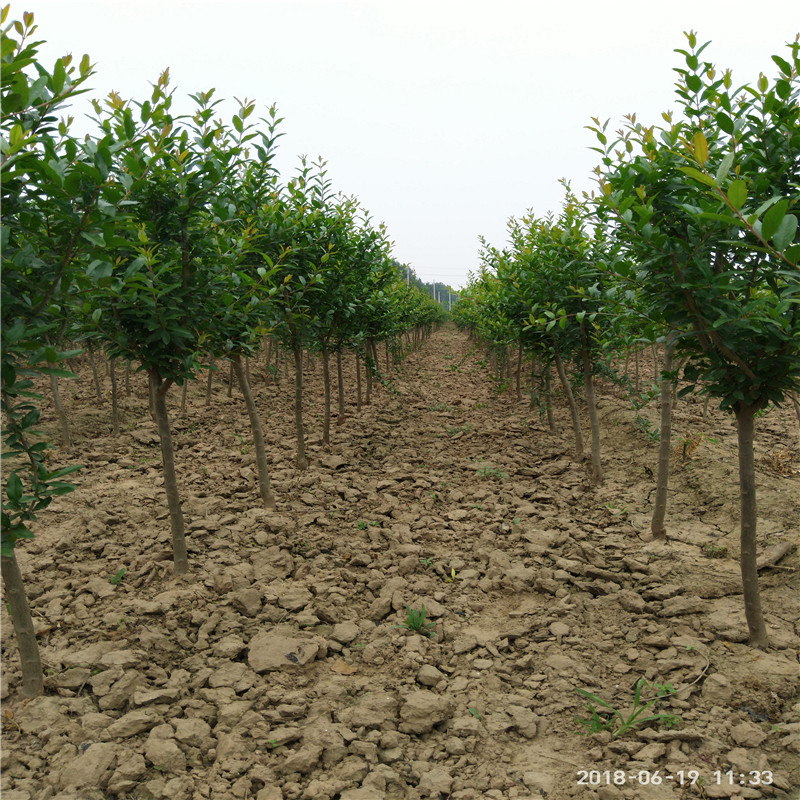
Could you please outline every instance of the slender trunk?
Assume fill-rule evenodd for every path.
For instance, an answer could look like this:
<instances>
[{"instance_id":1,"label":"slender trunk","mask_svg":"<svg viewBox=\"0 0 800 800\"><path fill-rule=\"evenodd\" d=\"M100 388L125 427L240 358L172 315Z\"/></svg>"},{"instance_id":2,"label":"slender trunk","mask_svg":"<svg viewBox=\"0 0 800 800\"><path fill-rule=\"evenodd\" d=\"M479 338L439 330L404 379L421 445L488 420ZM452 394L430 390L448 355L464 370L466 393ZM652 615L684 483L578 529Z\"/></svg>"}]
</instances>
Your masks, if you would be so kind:
<instances>
[{"instance_id":1,"label":"slender trunk","mask_svg":"<svg viewBox=\"0 0 800 800\"><path fill-rule=\"evenodd\" d=\"M554 434L556 430L552 405L552 390L549 365L546 365L544 369L544 376L545 398L546 409L549 431Z\"/></svg>"},{"instance_id":2,"label":"slender trunk","mask_svg":"<svg viewBox=\"0 0 800 800\"><path fill-rule=\"evenodd\" d=\"M365 356L364 360L366 379L366 387L364 403L365 405L369 405L371 401L372 383L372 366L371 361L372 359L370 351L369 342L365 342Z\"/></svg>"},{"instance_id":3,"label":"slender trunk","mask_svg":"<svg viewBox=\"0 0 800 800\"><path fill-rule=\"evenodd\" d=\"M148 409L152 420L156 425L158 422L156 414L154 391L152 382L148 379Z\"/></svg>"},{"instance_id":4,"label":"slender trunk","mask_svg":"<svg viewBox=\"0 0 800 800\"><path fill-rule=\"evenodd\" d=\"M268 381L270 377L271 356L272 354L273 343L272 339L266 336L265 349L265 371Z\"/></svg>"},{"instance_id":5,"label":"slender trunk","mask_svg":"<svg viewBox=\"0 0 800 800\"><path fill-rule=\"evenodd\" d=\"M295 343L293 350L295 366L295 398L294 405L297 447L297 453L296 464L298 469L303 470L307 469L308 463L305 453L304 431L302 407L303 397L303 352L299 343Z\"/></svg>"},{"instance_id":6,"label":"slender trunk","mask_svg":"<svg viewBox=\"0 0 800 800\"><path fill-rule=\"evenodd\" d=\"M112 432L115 437L119 435L119 423L120 425L118 402L118 392L115 366L117 361L114 357L109 360L109 374L111 386L112 423Z\"/></svg>"},{"instance_id":7,"label":"slender trunk","mask_svg":"<svg viewBox=\"0 0 800 800\"><path fill-rule=\"evenodd\" d=\"M532 411L537 405L536 401L537 397L536 386L536 381L537 375L536 370L537 364L536 359L532 359L531 361L529 377L530 391L530 398L529 407Z\"/></svg>"},{"instance_id":8,"label":"slender trunk","mask_svg":"<svg viewBox=\"0 0 800 800\"><path fill-rule=\"evenodd\" d=\"M762 613L759 590L756 554L756 537L757 529L756 496L753 445L754 431L754 415L759 407L752 405L738 404L734 407L737 421L740 496L740 563L743 585L745 609L751 645L760 648L766 648L768 642L766 629Z\"/></svg>"},{"instance_id":9,"label":"slender trunk","mask_svg":"<svg viewBox=\"0 0 800 800\"><path fill-rule=\"evenodd\" d=\"M360 413L362 406L362 391L361 368L361 363L360 356L356 352L356 362L357 396L357 412Z\"/></svg>"},{"instance_id":10,"label":"slender trunk","mask_svg":"<svg viewBox=\"0 0 800 800\"><path fill-rule=\"evenodd\" d=\"M155 419L158 429L161 447L164 483L168 505L172 537L174 564L175 575L185 575L189 570L184 523L177 484L174 460L174 452L166 401L166 394L173 381L163 381L155 368L149 370L149 380L153 402Z\"/></svg>"},{"instance_id":11,"label":"slender trunk","mask_svg":"<svg viewBox=\"0 0 800 800\"><path fill-rule=\"evenodd\" d=\"M88 355L93 376L93 382L95 387L96 395L98 403L102 404L103 400L102 391L100 385L96 362L94 355L94 349L91 340L87 339L87 347Z\"/></svg>"},{"instance_id":12,"label":"slender trunk","mask_svg":"<svg viewBox=\"0 0 800 800\"><path fill-rule=\"evenodd\" d=\"M263 431L252 394L250 384L247 379L246 370L242 369L241 357L240 353L234 353L231 360L233 365L235 374L244 398L250 422L259 479L260 494L266 509L275 509L275 499L271 487L267 464Z\"/></svg>"},{"instance_id":13,"label":"slender trunk","mask_svg":"<svg viewBox=\"0 0 800 800\"><path fill-rule=\"evenodd\" d=\"M250 368L250 360L247 355L245 358L245 373L247 380L248 385L252 387L252 378Z\"/></svg>"},{"instance_id":14,"label":"slender trunk","mask_svg":"<svg viewBox=\"0 0 800 800\"><path fill-rule=\"evenodd\" d=\"M585 394L589 415L591 431L591 448L592 480L593 484L601 484L603 480L603 473L600 454L600 436L593 380L593 365L590 358L590 349L589 340L581 323L582 343L581 352L583 365Z\"/></svg>"},{"instance_id":15,"label":"slender trunk","mask_svg":"<svg viewBox=\"0 0 800 800\"><path fill-rule=\"evenodd\" d=\"M63 441L65 446L71 447L73 443L68 420L61 400L57 376L50 374L50 383L54 401L54 405L62 436Z\"/></svg>"},{"instance_id":16,"label":"slender trunk","mask_svg":"<svg viewBox=\"0 0 800 800\"><path fill-rule=\"evenodd\" d=\"M38 645L30 609L21 574L16 557L15 549L12 548L10 554L0 557L0 569L4 586L4 592L18 646L22 676L21 694L25 697L32 698L43 694L43 675Z\"/></svg>"},{"instance_id":17,"label":"slender trunk","mask_svg":"<svg viewBox=\"0 0 800 800\"><path fill-rule=\"evenodd\" d=\"M232 397L232 391L234 378L234 374L233 363L229 359L229 367L228 382L227 397L230 398Z\"/></svg>"},{"instance_id":18,"label":"slender trunk","mask_svg":"<svg viewBox=\"0 0 800 800\"><path fill-rule=\"evenodd\" d=\"M321 353L322 357L323 384L324 396L323 423L323 445L328 448L330 447L330 429L331 407L330 367L329 362L329 353L327 349L323 348Z\"/></svg>"},{"instance_id":19,"label":"slender trunk","mask_svg":"<svg viewBox=\"0 0 800 800\"><path fill-rule=\"evenodd\" d=\"M211 404L212 392L213 372L215 368L215 363L213 357L210 362L208 371L206 387L205 407L210 407Z\"/></svg>"},{"instance_id":20,"label":"slender trunk","mask_svg":"<svg viewBox=\"0 0 800 800\"><path fill-rule=\"evenodd\" d=\"M637 394L640 392L640 382L639 359L639 349L637 348L634 352L634 388Z\"/></svg>"},{"instance_id":21,"label":"slender trunk","mask_svg":"<svg viewBox=\"0 0 800 800\"><path fill-rule=\"evenodd\" d=\"M575 455L577 459L582 459L584 455L584 450L583 439L577 405L561 358L560 353L556 347L554 351L554 362L570 409L572 420L575 439Z\"/></svg>"},{"instance_id":22,"label":"slender trunk","mask_svg":"<svg viewBox=\"0 0 800 800\"><path fill-rule=\"evenodd\" d=\"M518 403L522 397L521 392L521 374L523 355L523 349L520 343L518 348L516 372L516 396Z\"/></svg>"},{"instance_id":23,"label":"slender trunk","mask_svg":"<svg viewBox=\"0 0 800 800\"><path fill-rule=\"evenodd\" d=\"M377 345L374 340L369 341L370 346L372 355L372 362L375 374L376 381L380 380L378 354L377 349Z\"/></svg>"},{"instance_id":24,"label":"slender trunk","mask_svg":"<svg viewBox=\"0 0 800 800\"><path fill-rule=\"evenodd\" d=\"M651 347L654 363L654 383L658 385L659 381L661 372L659 364L659 360L657 347L655 343L651 343Z\"/></svg>"},{"instance_id":25,"label":"slender trunk","mask_svg":"<svg viewBox=\"0 0 800 800\"><path fill-rule=\"evenodd\" d=\"M800 402L794 394L790 394L789 396L792 403L793 404L798 421L798 424L800 424Z\"/></svg>"},{"instance_id":26,"label":"slender trunk","mask_svg":"<svg viewBox=\"0 0 800 800\"><path fill-rule=\"evenodd\" d=\"M664 524L667 500L670 465L671 430L672 410L672 380L662 374L661 389L661 410L660 433L655 504L651 524L651 531L654 538L659 539L665 539L667 534ZM663 369L665 373L671 372L672 368L675 345L675 335L670 335L666 343Z\"/></svg>"},{"instance_id":27,"label":"slender trunk","mask_svg":"<svg viewBox=\"0 0 800 800\"><path fill-rule=\"evenodd\" d=\"M345 420L344 391L343 375L342 352L340 348L336 353L337 367L337 381L338 403L338 412L337 425L342 425Z\"/></svg>"}]
</instances>

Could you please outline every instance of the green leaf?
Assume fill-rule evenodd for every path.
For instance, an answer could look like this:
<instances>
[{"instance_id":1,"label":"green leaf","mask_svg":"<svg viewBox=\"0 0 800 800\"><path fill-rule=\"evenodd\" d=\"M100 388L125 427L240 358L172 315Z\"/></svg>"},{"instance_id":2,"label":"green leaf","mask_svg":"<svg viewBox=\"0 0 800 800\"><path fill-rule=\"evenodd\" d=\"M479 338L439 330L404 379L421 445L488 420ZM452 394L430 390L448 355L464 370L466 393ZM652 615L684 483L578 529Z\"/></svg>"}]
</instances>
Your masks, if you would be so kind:
<instances>
[{"instance_id":1,"label":"green leaf","mask_svg":"<svg viewBox=\"0 0 800 800\"><path fill-rule=\"evenodd\" d=\"M727 197L732 206L737 210L741 209L747 199L747 189L746 182L742 179L737 179L731 183L727 193Z\"/></svg>"},{"instance_id":2,"label":"green leaf","mask_svg":"<svg viewBox=\"0 0 800 800\"><path fill-rule=\"evenodd\" d=\"M792 73L792 68L788 62L782 58L774 54L771 58L772 58L773 62L778 66L783 74L788 77L791 77Z\"/></svg>"},{"instance_id":3,"label":"green leaf","mask_svg":"<svg viewBox=\"0 0 800 800\"><path fill-rule=\"evenodd\" d=\"M716 183L712 177L692 167L679 167L680 171L700 182L707 186L716 187Z\"/></svg>"},{"instance_id":4,"label":"green leaf","mask_svg":"<svg viewBox=\"0 0 800 800\"><path fill-rule=\"evenodd\" d=\"M23 485L16 471L9 476L6 486L6 494L9 500L14 504L19 503L23 493Z\"/></svg>"},{"instance_id":5,"label":"green leaf","mask_svg":"<svg viewBox=\"0 0 800 800\"><path fill-rule=\"evenodd\" d=\"M708 157L708 146L707 141L704 135L701 131L696 131L692 139L693 147L693 151L696 159L700 165L704 165Z\"/></svg>"},{"instance_id":6,"label":"green leaf","mask_svg":"<svg viewBox=\"0 0 800 800\"><path fill-rule=\"evenodd\" d=\"M786 259L792 264L797 264L800 259L800 244L795 244L788 247L783 254Z\"/></svg>"},{"instance_id":7,"label":"green leaf","mask_svg":"<svg viewBox=\"0 0 800 800\"><path fill-rule=\"evenodd\" d=\"M772 206L764 215L762 219L761 230L761 235L765 241L769 241L773 238L781 223L788 208L789 200L785 197Z\"/></svg>"},{"instance_id":8,"label":"green leaf","mask_svg":"<svg viewBox=\"0 0 800 800\"><path fill-rule=\"evenodd\" d=\"M774 246L779 252L783 252L794 239L798 226L798 221L796 216L791 214L786 214L783 218L772 238L772 242Z\"/></svg>"},{"instance_id":9,"label":"green leaf","mask_svg":"<svg viewBox=\"0 0 800 800\"><path fill-rule=\"evenodd\" d=\"M722 160L715 174L715 180L717 185L721 185L727 177L733 164L734 158L734 153L730 152Z\"/></svg>"},{"instance_id":10,"label":"green leaf","mask_svg":"<svg viewBox=\"0 0 800 800\"><path fill-rule=\"evenodd\" d=\"M735 132L734 123L730 116L724 112L718 112L715 119L720 129L727 134L731 135Z\"/></svg>"}]
</instances>

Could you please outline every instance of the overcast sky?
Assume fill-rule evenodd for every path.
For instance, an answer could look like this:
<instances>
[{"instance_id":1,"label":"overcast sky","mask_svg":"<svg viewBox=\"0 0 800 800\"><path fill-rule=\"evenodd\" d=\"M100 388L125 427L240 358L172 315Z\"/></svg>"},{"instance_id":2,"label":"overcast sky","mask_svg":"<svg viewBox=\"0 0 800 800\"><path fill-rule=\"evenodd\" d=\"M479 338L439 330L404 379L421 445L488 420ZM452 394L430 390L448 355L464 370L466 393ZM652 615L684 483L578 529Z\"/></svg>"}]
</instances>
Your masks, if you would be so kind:
<instances>
[{"instance_id":1,"label":"overcast sky","mask_svg":"<svg viewBox=\"0 0 800 800\"><path fill-rule=\"evenodd\" d=\"M673 49L686 46L682 31L697 29L700 41L713 40L704 56L722 68L733 67L735 83L776 72L770 58L800 31L800 6L796 0L673 0L669 3L648 3L641 0L563 0L559 3L534 0L232 0L221 2L170 0L32 0L12 3L11 19L33 10L48 61L64 53L89 54L97 69L91 83L95 97L116 89L124 98L144 99L160 72L167 66L179 96L214 87L219 97L255 98L262 108L276 103L284 120L279 162L285 177L294 172L299 154L325 157L335 189L358 197L376 220L386 222L396 257L427 281L439 280L458 288L476 268L480 234L497 246L504 244L506 220L531 208L539 215L559 210L563 194L557 179L566 177L577 191L591 188L593 134L584 129L593 115L617 123L625 113L637 112L640 122L658 122L660 112L674 107L672 69L680 63Z\"/></svg>"}]
</instances>

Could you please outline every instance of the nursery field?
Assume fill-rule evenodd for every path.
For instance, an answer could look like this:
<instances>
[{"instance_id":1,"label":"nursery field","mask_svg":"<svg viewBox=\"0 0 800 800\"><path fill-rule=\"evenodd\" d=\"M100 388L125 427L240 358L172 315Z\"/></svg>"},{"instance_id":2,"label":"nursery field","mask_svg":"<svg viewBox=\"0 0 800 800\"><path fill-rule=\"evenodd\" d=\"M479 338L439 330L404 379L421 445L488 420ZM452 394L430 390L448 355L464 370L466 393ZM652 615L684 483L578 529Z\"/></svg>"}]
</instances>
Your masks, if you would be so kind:
<instances>
[{"instance_id":1,"label":"nursery field","mask_svg":"<svg viewBox=\"0 0 800 800\"><path fill-rule=\"evenodd\" d=\"M594 486L587 463L576 462L568 406L555 396L556 434L550 433L538 410L490 377L480 349L447 325L404 359L358 414L353 359L346 357L347 420L332 428L330 449L321 444L322 375L319 362L305 365L308 470L294 468L293 380L267 381L259 359L250 364L277 508L263 509L245 407L237 389L228 397L225 370L215 373L211 406L205 406L205 380L190 385L185 412L179 409L180 389L169 392L178 480L187 527L190 574L175 578L158 434L148 412L146 377L133 374L118 437L112 437L109 402L98 403L86 365L79 381L60 382L76 444L54 452L53 460L83 464L73 493L57 498L35 524L36 538L17 547L46 674L44 696L23 700L13 628L3 609L3 800L132 798L278 800L386 800L510 798L800 798L800 511L800 426L791 406L759 417L755 442L761 592L770 648L748 647L739 564L739 503L734 419L691 395L676 404L666 540L650 540L657 451L620 389L598 380L597 391L605 481ZM60 438L53 409L45 404L41 426L54 442ZM589 733L593 704L600 725L611 711L620 713L602 732ZM656 401L638 412L658 427ZM769 555L785 544L796 546L778 559Z\"/></svg>"}]
</instances>

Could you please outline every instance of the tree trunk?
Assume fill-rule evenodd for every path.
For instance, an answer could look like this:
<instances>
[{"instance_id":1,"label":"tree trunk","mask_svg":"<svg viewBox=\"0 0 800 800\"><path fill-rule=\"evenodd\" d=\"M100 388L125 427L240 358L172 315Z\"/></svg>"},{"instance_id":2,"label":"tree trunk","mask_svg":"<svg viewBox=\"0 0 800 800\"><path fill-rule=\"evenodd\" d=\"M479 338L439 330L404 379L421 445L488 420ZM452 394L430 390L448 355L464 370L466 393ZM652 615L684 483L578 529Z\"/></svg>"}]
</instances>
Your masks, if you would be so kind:
<instances>
[{"instance_id":1,"label":"tree trunk","mask_svg":"<svg viewBox=\"0 0 800 800\"><path fill-rule=\"evenodd\" d=\"M100 385L99 378L96 365L96 361L94 357L94 349L90 339L87 339L87 349L91 368L93 376L93 382L95 387L96 395L98 403L102 404L103 400L102 391Z\"/></svg>"},{"instance_id":2,"label":"tree trunk","mask_svg":"<svg viewBox=\"0 0 800 800\"><path fill-rule=\"evenodd\" d=\"M330 375L329 352L324 347L321 353L322 357L323 387L324 393L323 426L323 435L322 439L324 447L330 448L330 429L331 407L331 396Z\"/></svg>"},{"instance_id":3,"label":"tree trunk","mask_svg":"<svg viewBox=\"0 0 800 800\"><path fill-rule=\"evenodd\" d=\"M651 532L655 539L666 539L666 530L664 524L667 500L670 465L671 429L672 409L672 380L662 375L661 388L661 412L659 450L655 502L651 524ZM664 355L663 373L671 372L672 368L675 345L675 337L672 333L667 340Z\"/></svg>"},{"instance_id":4,"label":"tree trunk","mask_svg":"<svg viewBox=\"0 0 800 800\"><path fill-rule=\"evenodd\" d=\"M550 369L549 365L545 365L544 370L544 378L545 398L547 419L550 432L554 434L556 430L552 405L552 389L550 377Z\"/></svg>"},{"instance_id":5,"label":"tree trunk","mask_svg":"<svg viewBox=\"0 0 800 800\"><path fill-rule=\"evenodd\" d=\"M272 353L273 343L272 339L269 337L265 337L264 348L265 346L265 371L267 382L269 382L270 378L271 357Z\"/></svg>"},{"instance_id":6,"label":"tree trunk","mask_svg":"<svg viewBox=\"0 0 800 800\"><path fill-rule=\"evenodd\" d=\"M639 367L640 363L639 354L639 349L637 348L634 352L634 388L637 394L640 392L640 372Z\"/></svg>"},{"instance_id":7,"label":"tree trunk","mask_svg":"<svg viewBox=\"0 0 800 800\"><path fill-rule=\"evenodd\" d=\"M57 376L50 374L50 381L51 389L53 396L55 409L65 447L71 447L73 442L67 417L62 404L59 389Z\"/></svg>"},{"instance_id":8,"label":"tree trunk","mask_svg":"<svg viewBox=\"0 0 800 800\"><path fill-rule=\"evenodd\" d=\"M370 340L369 343L371 349L372 357L372 362L375 374L375 379L380 380L379 360L378 358L377 345L374 340Z\"/></svg>"},{"instance_id":9,"label":"tree trunk","mask_svg":"<svg viewBox=\"0 0 800 800\"><path fill-rule=\"evenodd\" d=\"M338 404L338 412L337 425L342 425L345 421L344 389L343 376L342 351L340 349L336 351L337 369L337 382Z\"/></svg>"},{"instance_id":10,"label":"tree trunk","mask_svg":"<svg viewBox=\"0 0 800 800\"><path fill-rule=\"evenodd\" d=\"M372 383L372 376L371 361L372 359L369 346L369 342L365 342L365 355L364 362L366 378L366 387L364 403L365 405L369 405L371 401Z\"/></svg>"},{"instance_id":11,"label":"tree trunk","mask_svg":"<svg viewBox=\"0 0 800 800\"><path fill-rule=\"evenodd\" d=\"M185 575L189 570L184 523L177 484L174 460L174 452L166 401L166 394L173 381L163 381L156 369L152 367L149 371L149 380L153 402L155 420L157 424L161 447L164 483L167 499L171 526L175 575Z\"/></svg>"},{"instance_id":12,"label":"tree trunk","mask_svg":"<svg viewBox=\"0 0 800 800\"><path fill-rule=\"evenodd\" d=\"M361 363L360 356L356 352L356 368L357 390L357 412L360 413L362 406L362 391L361 368Z\"/></svg>"},{"instance_id":13,"label":"tree trunk","mask_svg":"<svg viewBox=\"0 0 800 800\"><path fill-rule=\"evenodd\" d=\"M585 394L589 415L591 431L591 448L592 480L593 484L601 484L603 480L603 473L600 454L600 435L593 380L593 365L590 358L590 350L588 337L585 333L581 323L582 343L581 352L583 365Z\"/></svg>"},{"instance_id":14,"label":"tree trunk","mask_svg":"<svg viewBox=\"0 0 800 800\"><path fill-rule=\"evenodd\" d=\"M659 363L657 346L655 343L651 343L651 348L654 361L654 383L658 385L661 373Z\"/></svg>"},{"instance_id":15,"label":"tree trunk","mask_svg":"<svg viewBox=\"0 0 800 800\"><path fill-rule=\"evenodd\" d=\"M794 394L790 394L789 396L792 403L793 404L798 421L798 424L800 424L800 403L797 398Z\"/></svg>"},{"instance_id":16,"label":"tree trunk","mask_svg":"<svg viewBox=\"0 0 800 800\"><path fill-rule=\"evenodd\" d=\"M537 373L536 372L537 362L535 358L532 358L530 368L529 378L530 390L530 398L529 407L532 411L537 405L536 401L537 397L536 386Z\"/></svg>"},{"instance_id":17,"label":"tree trunk","mask_svg":"<svg viewBox=\"0 0 800 800\"><path fill-rule=\"evenodd\" d=\"M21 695L30 698L43 694L43 676L40 655L26 592L14 549L12 549L10 554L0 557L0 565L7 604L19 650L22 679Z\"/></svg>"},{"instance_id":18,"label":"tree trunk","mask_svg":"<svg viewBox=\"0 0 800 800\"><path fill-rule=\"evenodd\" d=\"M227 397L232 399L232 389L233 385L234 375L233 363L229 359L229 369L228 382Z\"/></svg>"},{"instance_id":19,"label":"tree trunk","mask_svg":"<svg viewBox=\"0 0 800 800\"><path fill-rule=\"evenodd\" d=\"M251 428L259 480L260 494L265 508L271 510L275 508L275 499L271 487L267 465L263 432L246 373L242 367L240 354L235 352L232 356L232 362L237 379L245 401Z\"/></svg>"},{"instance_id":20,"label":"tree trunk","mask_svg":"<svg viewBox=\"0 0 800 800\"><path fill-rule=\"evenodd\" d=\"M762 613L759 590L756 551L757 516L756 511L756 495L753 444L754 432L754 415L758 408L752 405L738 404L734 407L737 423L740 496L740 560L745 608L751 646L765 649L768 643L767 634Z\"/></svg>"},{"instance_id":21,"label":"tree trunk","mask_svg":"<svg viewBox=\"0 0 800 800\"><path fill-rule=\"evenodd\" d=\"M208 372L206 388L205 407L210 407L211 403L212 394L212 390L213 374L215 367L215 363L213 358L212 358L209 365Z\"/></svg>"},{"instance_id":22,"label":"tree trunk","mask_svg":"<svg viewBox=\"0 0 800 800\"><path fill-rule=\"evenodd\" d=\"M521 374L523 355L523 349L520 342L518 348L516 374L516 398L519 403L522 397L521 392Z\"/></svg>"},{"instance_id":23,"label":"tree trunk","mask_svg":"<svg viewBox=\"0 0 800 800\"><path fill-rule=\"evenodd\" d=\"M308 463L305 452L304 431L302 407L303 397L303 352L299 343L296 343L293 348L293 352L295 365L295 397L294 406L297 446L297 453L296 464L298 469L303 470L307 469Z\"/></svg>"},{"instance_id":24,"label":"tree trunk","mask_svg":"<svg viewBox=\"0 0 800 800\"><path fill-rule=\"evenodd\" d=\"M115 437L119 435L119 419L118 396L116 373L115 366L116 362L116 358L111 358L109 366L109 374L111 385L112 424L112 432Z\"/></svg>"},{"instance_id":25,"label":"tree trunk","mask_svg":"<svg viewBox=\"0 0 800 800\"><path fill-rule=\"evenodd\" d=\"M577 405L559 352L556 346L554 353L554 362L570 409L572 420L575 439L575 455L577 459L582 459L584 455L584 450L583 439Z\"/></svg>"}]
</instances>

